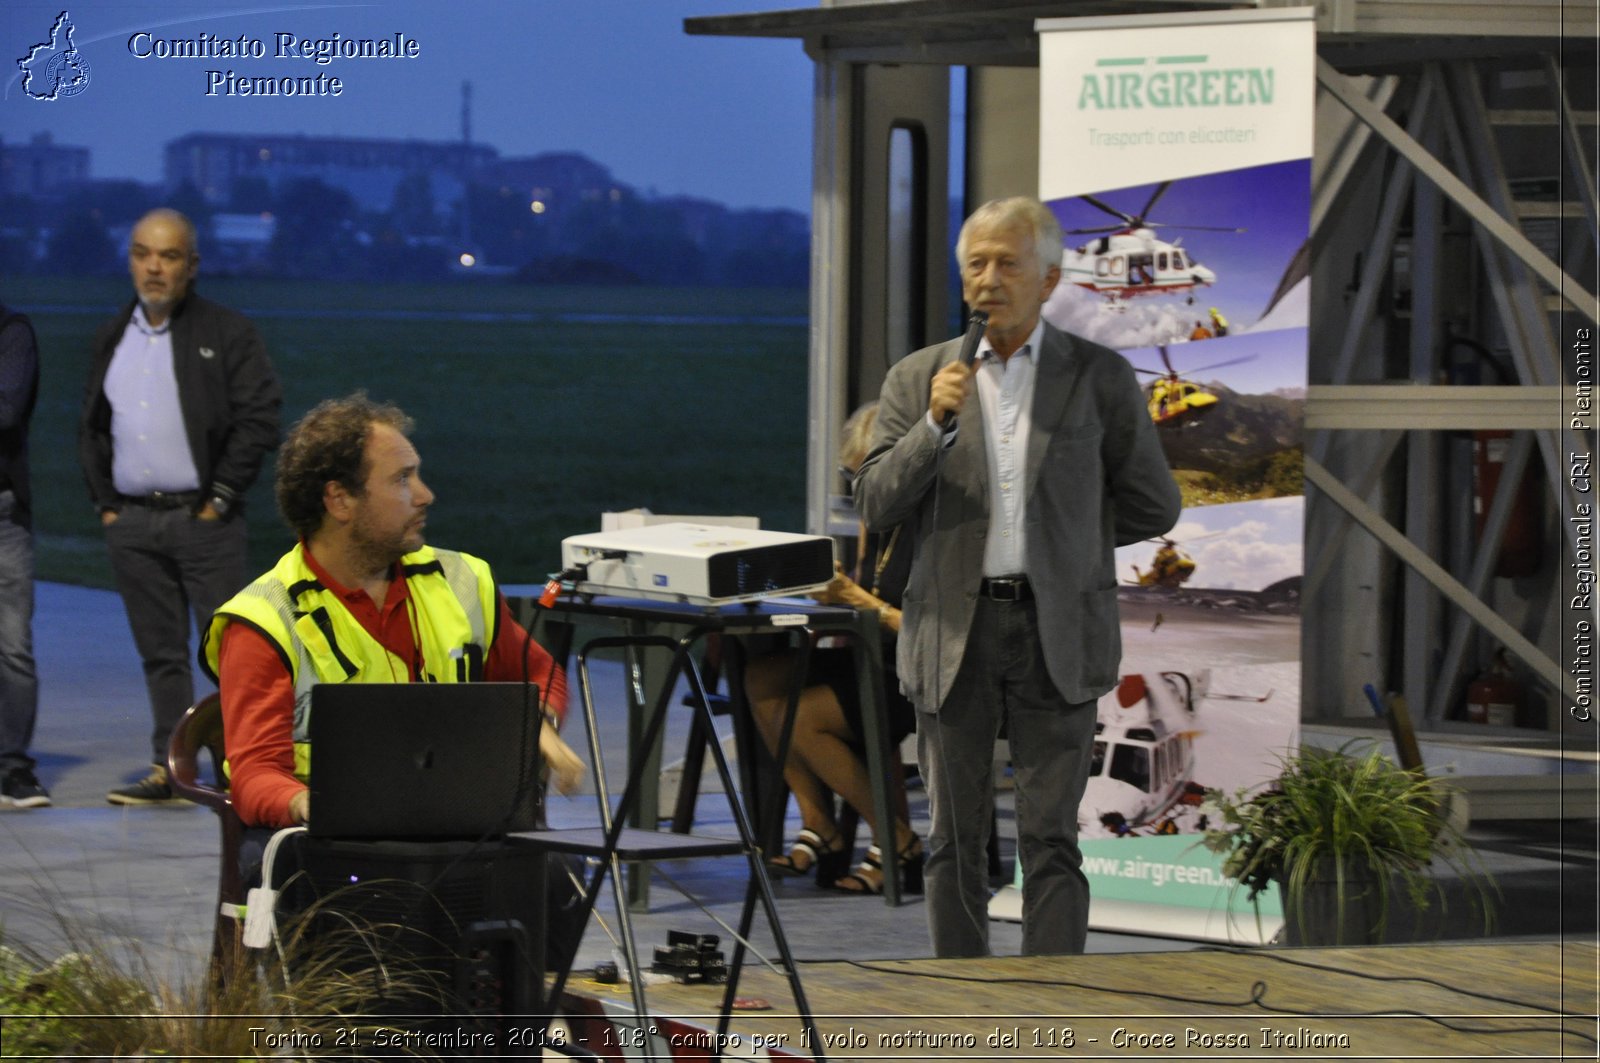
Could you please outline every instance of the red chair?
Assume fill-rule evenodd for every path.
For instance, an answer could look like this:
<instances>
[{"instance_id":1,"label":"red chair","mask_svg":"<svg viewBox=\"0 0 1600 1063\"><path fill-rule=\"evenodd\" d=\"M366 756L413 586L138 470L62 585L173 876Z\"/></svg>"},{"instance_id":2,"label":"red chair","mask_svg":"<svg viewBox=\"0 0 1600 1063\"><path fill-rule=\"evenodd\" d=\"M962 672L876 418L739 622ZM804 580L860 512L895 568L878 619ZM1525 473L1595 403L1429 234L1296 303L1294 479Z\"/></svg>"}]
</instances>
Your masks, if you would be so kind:
<instances>
[{"instance_id":1,"label":"red chair","mask_svg":"<svg viewBox=\"0 0 1600 1063\"><path fill-rule=\"evenodd\" d=\"M225 983L239 969L243 954L242 937L243 924L242 913L246 895L239 867L239 854L244 827L233 806L222 768L224 758L223 725L219 695L213 693L193 705L180 720L169 739L168 768L172 787L179 796L211 809L218 817L221 836L221 861L211 960L211 976L219 983ZM213 785L200 778L199 751L208 751L218 781Z\"/></svg>"}]
</instances>

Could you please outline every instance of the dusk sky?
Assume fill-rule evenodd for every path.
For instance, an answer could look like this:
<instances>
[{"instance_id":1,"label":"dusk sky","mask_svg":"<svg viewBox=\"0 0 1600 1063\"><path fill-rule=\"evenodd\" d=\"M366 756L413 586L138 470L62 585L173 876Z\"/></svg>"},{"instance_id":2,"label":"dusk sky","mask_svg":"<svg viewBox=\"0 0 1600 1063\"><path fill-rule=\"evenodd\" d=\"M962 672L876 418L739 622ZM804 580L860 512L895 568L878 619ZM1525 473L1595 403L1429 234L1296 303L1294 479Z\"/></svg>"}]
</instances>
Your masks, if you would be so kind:
<instances>
[{"instance_id":1,"label":"dusk sky","mask_svg":"<svg viewBox=\"0 0 1600 1063\"><path fill-rule=\"evenodd\" d=\"M6 0L0 7L0 137L11 144L48 131L58 143L92 148L92 177L160 180L164 143L189 132L249 132L454 140L460 138L462 81L473 84L473 140L512 156L576 150L609 168L617 180L647 192L695 195L739 207L810 208L812 66L799 41L688 36L681 30L684 17L810 6L807 0L386 0L367 3L321 4L121 0ZM26 96L16 61L46 39L65 5L77 30L72 41L88 64L90 81L77 95L45 101ZM416 59L338 58L327 64L275 54L279 32L302 38L392 38L398 33L418 42ZM339 77L343 94L292 98L207 95L210 69L249 77ZM139 58L130 52L130 38L144 31L136 48L150 53L152 40L249 37L264 44L265 58Z\"/></svg>"}]
</instances>

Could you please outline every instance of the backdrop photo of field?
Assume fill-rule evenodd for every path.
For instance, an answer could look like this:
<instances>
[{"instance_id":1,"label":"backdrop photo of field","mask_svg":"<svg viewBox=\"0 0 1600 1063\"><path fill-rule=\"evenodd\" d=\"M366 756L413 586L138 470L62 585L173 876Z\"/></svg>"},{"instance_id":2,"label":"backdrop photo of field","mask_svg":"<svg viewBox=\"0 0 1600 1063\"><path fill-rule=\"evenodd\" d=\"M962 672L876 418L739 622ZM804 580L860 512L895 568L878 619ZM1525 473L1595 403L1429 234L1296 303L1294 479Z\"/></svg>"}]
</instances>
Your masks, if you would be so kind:
<instances>
[{"instance_id":1,"label":"backdrop photo of field","mask_svg":"<svg viewBox=\"0 0 1600 1063\"><path fill-rule=\"evenodd\" d=\"M260 330L283 383L285 428L319 400L364 387L374 398L396 402L414 417L424 479L439 497L429 518L429 541L485 556L502 583L538 582L560 567L560 539L599 528L601 511L646 507L658 513L756 515L767 529L804 531L807 292L796 289L535 286L489 282L379 285L206 277L203 261L197 290L250 316ZM0 275L0 301L29 314L39 335L41 390L31 434L38 578L107 588L113 585L98 519L90 507L77 458L76 435L92 335L132 294L126 277L76 278ZM253 571L264 569L293 542L272 504L270 460L248 501Z\"/></svg>"}]
</instances>

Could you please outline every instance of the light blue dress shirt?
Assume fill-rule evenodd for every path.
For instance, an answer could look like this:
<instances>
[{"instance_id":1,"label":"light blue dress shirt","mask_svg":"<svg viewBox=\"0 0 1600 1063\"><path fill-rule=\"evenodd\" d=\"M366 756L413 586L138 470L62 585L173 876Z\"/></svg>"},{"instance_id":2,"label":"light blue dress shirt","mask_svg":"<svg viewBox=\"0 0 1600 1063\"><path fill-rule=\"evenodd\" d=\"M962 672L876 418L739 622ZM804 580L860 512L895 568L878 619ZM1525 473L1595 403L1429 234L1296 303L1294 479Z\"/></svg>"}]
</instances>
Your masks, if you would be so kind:
<instances>
[{"instance_id":1,"label":"light blue dress shirt","mask_svg":"<svg viewBox=\"0 0 1600 1063\"><path fill-rule=\"evenodd\" d=\"M982 569L986 578L1027 574L1025 474L1038 355L1043 335L1043 321L1037 322L1026 343L1003 361L995 354L986 336L979 346L975 385L982 408L989 479L990 516Z\"/></svg>"},{"instance_id":2,"label":"light blue dress shirt","mask_svg":"<svg viewBox=\"0 0 1600 1063\"><path fill-rule=\"evenodd\" d=\"M111 407L112 471L115 488L124 495L143 496L155 492L195 491L200 487L198 471L190 449L178 393L169 320L157 329L147 322L142 306L136 306L108 367L103 388Z\"/></svg>"}]
</instances>

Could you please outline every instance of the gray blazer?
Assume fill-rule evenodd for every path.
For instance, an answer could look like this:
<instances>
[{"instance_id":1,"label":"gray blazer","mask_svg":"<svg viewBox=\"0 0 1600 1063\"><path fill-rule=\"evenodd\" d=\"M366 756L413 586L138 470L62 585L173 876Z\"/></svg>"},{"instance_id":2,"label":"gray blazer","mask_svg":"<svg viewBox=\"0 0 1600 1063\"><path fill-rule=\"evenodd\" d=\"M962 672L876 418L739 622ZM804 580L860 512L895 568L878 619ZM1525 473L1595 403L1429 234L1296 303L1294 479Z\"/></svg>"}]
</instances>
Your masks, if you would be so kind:
<instances>
[{"instance_id":1,"label":"gray blazer","mask_svg":"<svg viewBox=\"0 0 1600 1063\"><path fill-rule=\"evenodd\" d=\"M1036 595L1040 635L1048 669L1062 696L1073 703L1095 699L1116 685L1121 654L1114 547L1168 532L1178 518L1182 502L1130 365L1119 353L1046 325L1037 371L1026 471L1027 573ZM981 403L971 396L963 408L956 439L944 455L937 500L933 488L939 439L925 423L932 375L956 356L961 342L956 339L912 353L893 367L884 382L871 448L855 482L854 496L861 517L873 531L904 523L914 542L912 569L904 600L897 661L903 689L921 711L938 711L955 680L975 611L989 519L989 480Z\"/></svg>"}]
</instances>

